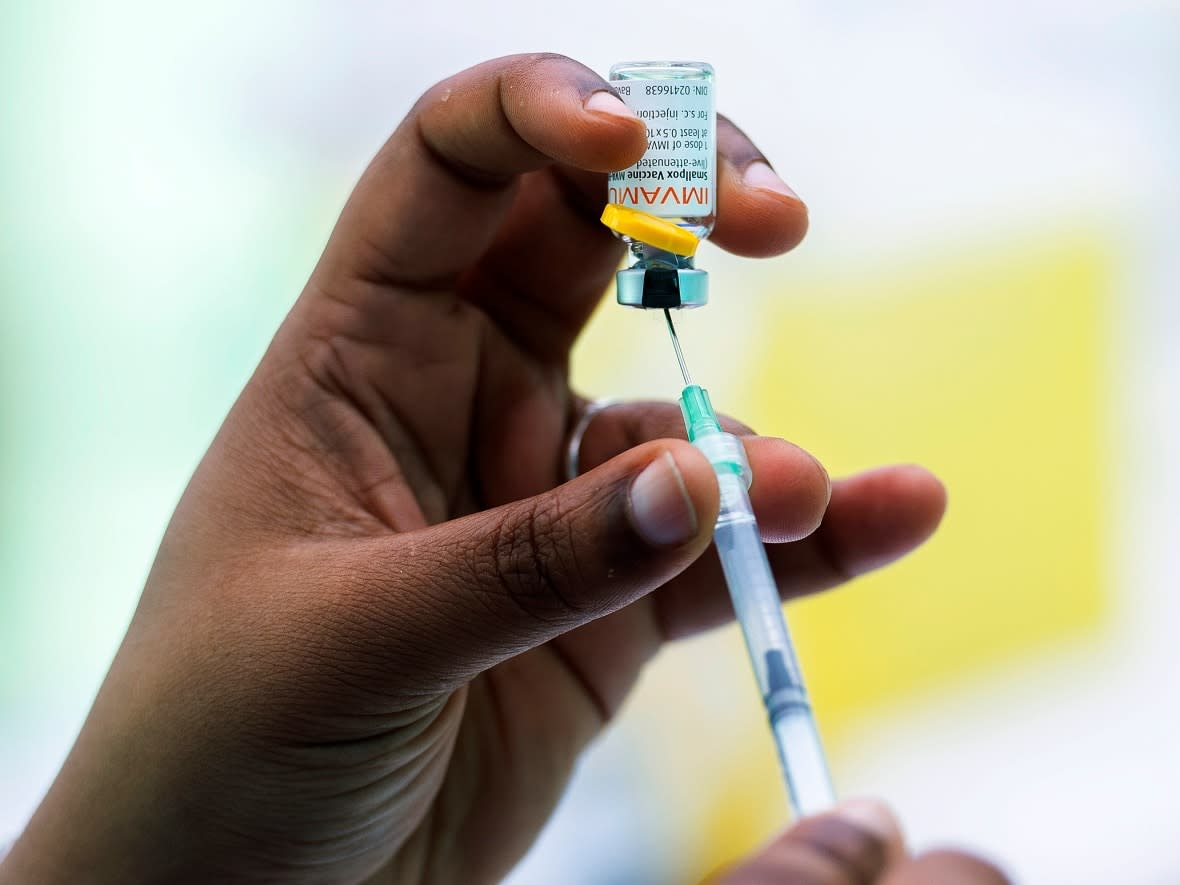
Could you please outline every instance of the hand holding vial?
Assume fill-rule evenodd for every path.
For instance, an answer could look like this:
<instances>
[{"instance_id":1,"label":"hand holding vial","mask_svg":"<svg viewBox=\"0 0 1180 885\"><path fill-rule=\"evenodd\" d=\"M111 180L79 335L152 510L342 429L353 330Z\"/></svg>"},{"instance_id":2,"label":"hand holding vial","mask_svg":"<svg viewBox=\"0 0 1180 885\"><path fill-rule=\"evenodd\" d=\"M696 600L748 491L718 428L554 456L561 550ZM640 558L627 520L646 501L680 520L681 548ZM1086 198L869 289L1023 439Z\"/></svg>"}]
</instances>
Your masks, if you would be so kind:
<instances>
[{"instance_id":1,"label":"hand holding vial","mask_svg":"<svg viewBox=\"0 0 1180 885\"><path fill-rule=\"evenodd\" d=\"M662 643L717 626L733 617L715 559L704 557L719 510L718 480L709 459L687 441L675 403L622 404L598 412L586 428L576 478L563 483L562 451L587 402L568 387L568 352L619 264L625 247L598 223L611 173L635 165L647 149L646 126L595 72L559 55L528 55L486 62L432 87L401 123L359 181L310 279L197 469L169 525L128 632L60 776L0 867L2 883L197 881L494 882L517 864L551 814L583 749L604 728ZM777 583L796 594L820 590L907 553L934 531L945 505L942 486L920 467L887 467L833 482L806 451L721 419L741 440L757 481L749 493ZM800 823L753 859L713 882L777 882L990 883L1004 881L993 868L956 852L909 858L892 817L876 803L854 802ZM742 256L771 256L793 248L806 232L807 211L735 125L718 116L715 244Z\"/></svg>"}]
</instances>

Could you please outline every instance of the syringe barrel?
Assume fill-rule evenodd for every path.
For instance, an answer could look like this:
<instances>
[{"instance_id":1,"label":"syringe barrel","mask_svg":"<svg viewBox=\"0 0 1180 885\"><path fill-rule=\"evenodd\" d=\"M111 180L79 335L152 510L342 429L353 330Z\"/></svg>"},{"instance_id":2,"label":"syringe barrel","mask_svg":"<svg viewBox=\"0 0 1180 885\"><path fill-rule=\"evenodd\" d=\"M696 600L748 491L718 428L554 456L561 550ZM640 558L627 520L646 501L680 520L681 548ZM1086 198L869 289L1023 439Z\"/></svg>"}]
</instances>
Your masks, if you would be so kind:
<instances>
[{"instance_id":1,"label":"syringe barrel","mask_svg":"<svg viewBox=\"0 0 1180 885\"><path fill-rule=\"evenodd\" d=\"M718 470L717 475L721 498L721 506L715 529L714 538L730 591L736 615L744 632L763 698L785 686L802 688L802 681L781 611L779 595L744 484L734 472ZM777 652L782 656L778 684L773 686L767 663L767 653Z\"/></svg>"},{"instance_id":2,"label":"syringe barrel","mask_svg":"<svg viewBox=\"0 0 1180 885\"><path fill-rule=\"evenodd\" d=\"M688 438L711 462L719 483L720 506L713 536L736 615L742 630L772 730L787 787L792 813L796 818L824 811L835 803L834 791L810 704L782 610L778 589L765 550L748 493L753 476L741 440L722 430L706 391L695 384L684 387L680 402Z\"/></svg>"},{"instance_id":3,"label":"syringe barrel","mask_svg":"<svg viewBox=\"0 0 1180 885\"><path fill-rule=\"evenodd\" d=\"M830 777L803 680L782 610L780 598L751 505L743 475L728 462L714 462L720 490L721 504L714 537L735 612L742 630L774 735L793 813L797 818L831 808L835 799ZM729 434L711 434L696 441L699 447L704 441Z\"/></svg>"}]
</instances>

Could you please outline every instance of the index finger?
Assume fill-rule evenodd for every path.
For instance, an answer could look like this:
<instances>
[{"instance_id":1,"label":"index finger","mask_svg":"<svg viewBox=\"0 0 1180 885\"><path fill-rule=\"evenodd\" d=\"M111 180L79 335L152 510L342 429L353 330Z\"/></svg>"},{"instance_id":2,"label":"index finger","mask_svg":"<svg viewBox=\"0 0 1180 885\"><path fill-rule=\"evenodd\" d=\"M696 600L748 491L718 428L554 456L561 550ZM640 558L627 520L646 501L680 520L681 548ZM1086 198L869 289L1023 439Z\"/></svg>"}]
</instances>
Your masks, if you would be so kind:
<instances>
[{"instance_id":1,"label":"index finger","mask_svg":"<svg viewBox=\"0 0 1180 885\"><path fill-rule=\"evenodd\" d=\"M1008 877L991 863L963 852L950 850L936 850L924 854L894 869L881 881L880 885L925 885L929 883L946 883L950 885L1011 885Z\"/></svg>"},{"instance_id":2,"label":"index finger","mask_svg":"<svg viewBox=\"0 0 1180 885\"><path fill-rule=\"evenodd\" d=\"M436 85L423 96L373 160L350 197L328 245L318 273L339 274L368 281L424 289L447 286L491 245L501 220L511 206L517 176L554 163L600 172L623 168L638 160L646 148L646 126L617 99L607 82L585 66L560 55L536 54L504 57L475 66Z\"/></svg>"}]
</instances>

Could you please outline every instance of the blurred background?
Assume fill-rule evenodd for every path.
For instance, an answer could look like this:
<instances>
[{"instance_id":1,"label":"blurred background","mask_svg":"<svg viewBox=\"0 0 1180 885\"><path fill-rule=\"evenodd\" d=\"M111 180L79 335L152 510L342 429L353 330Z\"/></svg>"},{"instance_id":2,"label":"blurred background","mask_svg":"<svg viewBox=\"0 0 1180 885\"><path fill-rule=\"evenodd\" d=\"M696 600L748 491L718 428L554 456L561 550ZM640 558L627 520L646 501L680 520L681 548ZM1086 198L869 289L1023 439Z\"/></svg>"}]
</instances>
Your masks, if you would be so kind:
<instances>
[{"instance_id":1,"label":"blurred background","mask_svg":"<svg viewBox=\"0 0 1180 885\"><path fill-rule=\"evenodd\" d=\"M948 483L951 507L941 532L914 557L830 595L788 606L841 792L885 796L900 810L914 845L957 844L989 854L1021 881L1163 883L1180 879L1180 655L1180 488L1175 220L1180 187L1180 9L1175 2L780 3L599 3L574 9L534 0L440 2L43 3L0 5L0 839L18 833L66 754L129 618L166 521L191 471L309 272L356 176L415 98L436 80L490 56L539 49L568 53L603 73L615 60L697 58L715 65L720 108L741 123L811 208L812 233L793 255L758 264L705 248L698 263L712 272L712 305L680 321L690 363L720 408L810 448L837 475L896 460L926 463ZM511 883L690 882L756 846L784 826L787 808L740 638L730 628L671 648L650 669L619 720L587 757L553 821ZM574 379L588 395L675 397L678 377L660 320L605 302L576 352Z\"/></svg>"}]
</instances>

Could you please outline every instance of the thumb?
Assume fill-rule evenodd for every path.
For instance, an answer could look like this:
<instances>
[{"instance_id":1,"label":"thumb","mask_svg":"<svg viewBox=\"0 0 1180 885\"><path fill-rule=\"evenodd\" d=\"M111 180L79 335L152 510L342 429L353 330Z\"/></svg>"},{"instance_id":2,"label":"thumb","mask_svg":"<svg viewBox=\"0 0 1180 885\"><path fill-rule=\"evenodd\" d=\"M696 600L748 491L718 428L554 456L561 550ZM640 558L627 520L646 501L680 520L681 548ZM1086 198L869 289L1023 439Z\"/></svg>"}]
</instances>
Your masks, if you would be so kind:
<instances>
[{"instance_id":1,"label":"thumb","mask_svg":"<svg viewBox=\"0 0 1180 885\"><path fill-rule=\"evenodd\" d=\"M1007 885L1009 879L991 863L960 851L940 850L909 858L899 824L887 807L876 801L860 799L844 802L831 811L802 820L748 861L707 882L711 885L785 885L802 882L818 885L846 885L851 882L889 885Z\"/></svg>"},{"instance_id":2,"label":"thumb","mask_svg":"<svg viewBox=\"0 0 1180 885\"><path fill-rule=\"evenodd\" d=\"M712 885L768 885L804 882L820 885L843 885L850 882L876 883L882 874L904 859L906 851L900 828L890 811L883 804L868 800L851 800L826 813L803 819L747 861L717 878L706 880Z\"/></svg>"},{"instance_id":3,"label":"thumb","mask_svg":"<svg viewBox=\"0 0 1180 885\"><path fill-rule=\"evenodd\" d=\"M403 535L348 543L348 573L361 578L350 590L363 617L349 616L350 652L355 660L359 642L380 659L379 673L385 686L428 692L451 689L490 666L620 608L660 586L688 567L708 546L718 510L718 488L712 466L700 452L683 440L657 440L629 450L582 476L541 495ZM333 602L340 613L342 599L337 595ZM359 623L365 635L355 635Z\"/></svg>"}]
</instances>

